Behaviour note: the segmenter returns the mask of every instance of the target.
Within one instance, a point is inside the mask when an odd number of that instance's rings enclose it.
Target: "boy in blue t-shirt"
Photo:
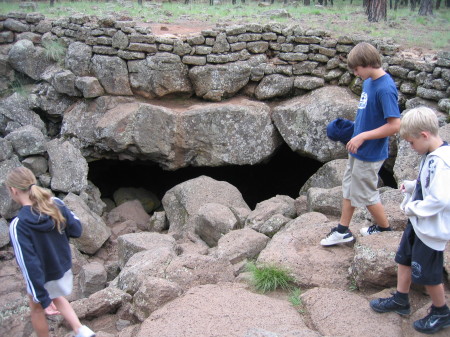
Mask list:
[[[328,246],[353,241],[354,237],[349,229],[350,222],[356,207],[366,207],[373,217],[375,224],[367,228],[362,228],[360,232],[364,236],[379,232],[391,230],[381,202],[377,188],[378,180],[378,173],[384,161],[388,156],[388,148],[389,136],[393,135],[399,131],[400,125],[400,113],[398,105],[398,94],[395,84],[392,79],[381,67],[381,58],[377,49],[369,43],[363,42],[356,45],[348,55],[348,68],[361,78],[364,82],[355,122],[353,136],[345,146],[349,152],[347,167],[342,181],[343,197],[342,210],[340,222],[325,238],[321,240],[321,245]]]

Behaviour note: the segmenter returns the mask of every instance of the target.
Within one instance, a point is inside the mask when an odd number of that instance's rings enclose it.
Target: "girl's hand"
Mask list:
[[[60,313],[57,309],[54,303],[52,301],[51,303],[48,307],[44,309],[46,315],[52,316],[53,315],[60,315]]]

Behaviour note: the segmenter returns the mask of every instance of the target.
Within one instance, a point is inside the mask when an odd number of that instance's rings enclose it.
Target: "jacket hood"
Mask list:
[[[447,166],[450,166],[450,145],[445,145],[441,146],[431,153],[430,155],[435,156],[437,156],[443,160]]]
[[[23,224],[32,229],[42,232],[47,232],[52,230],[55,226],[53,219],[49,215],[41,214],[30,206],[23,206],[19,212],[17,216]]]

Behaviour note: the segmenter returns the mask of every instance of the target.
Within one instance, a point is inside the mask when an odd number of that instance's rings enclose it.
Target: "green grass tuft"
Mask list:
[[[292,288],[292,283],[294,282],[294,278],[290,276],[288,272],[280,267],[275,266],[271,265],[265,265],[257,266],[255,263],[251,262],[247,264],[247,270],[251,273],[252,277],[252,282],[255,288],[259,291],[263,293],[273,291],[277,289],[281,289],[288,290]]]
[[[302,292],[300,288],[294,288],[291,292],[289,296],[289,302],[290,302],[292,306],[296,308],[298,312],[303,313],[305,312],[304,305],[301,298]]]
[[[59,63],[64,61],[64,57],[66,52],[66,48],[60,41],[56,40],[49,40],[51,41],[45,40],[47,41],[43,41],[42,45],[45,50],[45,55],[48,59],[53,60]]]

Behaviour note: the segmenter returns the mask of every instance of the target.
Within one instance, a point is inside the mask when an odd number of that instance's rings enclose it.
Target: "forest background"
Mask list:
[[[131,1],[72,1],[68,2],[51,0],[27,2],[2,0],[0,4],[0,14],[6,15],[11,12],[24,11],[40,12],[47,18],[55,19],[77,13],[100,16],[109,15],[119,16],[150,26],[157,24],[167,25],[167,30],[175,25],[187,28],[191,27],[193,31],[219,26],[238,24],[277,22],[287,24],[297,24],[305,28],[309,28],[326,30],[334,37],[345,35],[360,35],[372,38],[391,38],[404,49],[411,50],[419,54],[444,50],[450,51],[450,0],[314,0],[293,1],[289,0],[269,0],[265,2],[242,0],[184,0],[167,2],[139,0]]]

